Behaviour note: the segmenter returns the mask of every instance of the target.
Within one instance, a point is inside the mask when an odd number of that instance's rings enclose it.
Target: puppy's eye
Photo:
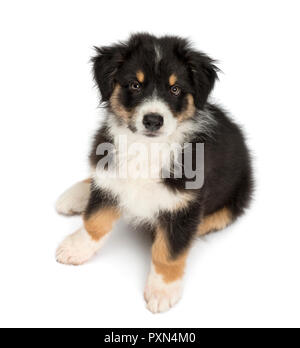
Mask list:
[[[139,82],[135,81],[133,82],[131,82],[129,86],[131,90],[135,91],[139,91],[141,88],[141,84]]]
[[[172,86],[170,89],[170,92],[175,96],[179,96],[181,93],[181,89],[180,87],[175,85],[176,86]]]

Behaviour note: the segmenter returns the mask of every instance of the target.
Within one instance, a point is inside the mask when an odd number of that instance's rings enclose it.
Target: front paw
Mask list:
[[[147,308],[153,313],[160,313],[165,312],[172,308],[176,304],[178,303],[181,298],[182,294],[182,279],[172,282],[168,283],[164,281],[162,276],[158,274],[152,269],[147,282],[144,295],[147,304]]]
[[[83,228],[75,233],[69,236],[61,243],[56,252],[56,258],[57,262],[64,264],[71,265],[81,265],[88,261],[96,252],[101,246],[101,242],[93,241],[84,228]]]

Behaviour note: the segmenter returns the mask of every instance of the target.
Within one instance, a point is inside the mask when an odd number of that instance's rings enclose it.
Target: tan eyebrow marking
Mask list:
[[[144,82],[145,78],[145,77],[144,73],[140,70],[136,73],[136,76],[139,82],[142,83]]]
[[[175,85],[175,84],[177,81],[177,76],[175,74],[171,74],[169,78],[169,85],[171,86]]]

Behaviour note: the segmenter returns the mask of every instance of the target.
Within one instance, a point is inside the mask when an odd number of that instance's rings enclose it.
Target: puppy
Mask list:
[[[89,260],[101,247],[118,219],[124,217],[135,227],[153,234],[151,269],[145,290],[145,298],[148,309],[154,313],[166,311],[179,301],[182,291],[182,280],[190,248],[196,237],[225,228],[239,217],[249,204],[253,185],[250,157],[241,130],[226,114],[221,108],[208,102],[208,98],[214,86],[218,71],[213,60],[203,53],[193,49],[187,40],[177,37],[167,36],[159,38],[146,34],[132,35],[128,41],[108,47],[96,48],[97,54],[92,60],[95,80],[100,91],[105,110],[105,120],[95,136],[90,155],[91,178],[75,185],[60,197],[57,204],[57,212],[68,215],[83,213],[83,228],[64,240],[57,250],[57,261],[64,264],[80,265]]]

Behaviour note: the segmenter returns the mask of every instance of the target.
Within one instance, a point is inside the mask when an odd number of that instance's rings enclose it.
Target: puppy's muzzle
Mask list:
[[[159,130],[163,125],[164,124],[164,120],[162,116],[158,114],[154,113],[148,113],[150,114],[146,114],[143,119],[143,123],[145,127],[148,131],[154,132]]]

